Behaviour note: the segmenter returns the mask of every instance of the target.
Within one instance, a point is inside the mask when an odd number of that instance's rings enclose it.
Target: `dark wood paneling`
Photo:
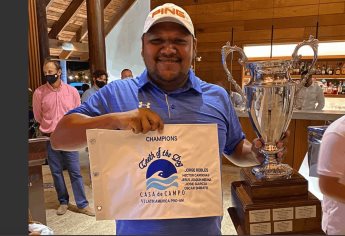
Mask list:
[[[90,70],[92,74],[96,70],[102,70],[106,71],[106,59],[105,44],[104,21],[104,4],[103,0],[86,0],[87,5],[88,27],[89,51],[89,56]]]
[[[41,64],[39,50],[39,45],[38,38],[39,40],[37,25],[36,2],[35,0],[29,0],[28,3],[29,28],[28,33],[28,69],[29,73],[28,80],[28,87],[32,89],[33,92],[37,87],[41,86]]]

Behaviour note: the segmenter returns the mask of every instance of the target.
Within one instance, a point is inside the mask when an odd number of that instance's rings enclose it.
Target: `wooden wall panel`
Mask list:
[[[38,37],[37,21],[36,14],[36,1],[34,0],[29,0],[28,3],[29,28],[28,33],[28,64],[29,68],[28,87],[32,89],[33,92],[37,87],[41,86],[41,75],[40,70],[41,70],[39,50]]]
[[[196,4],[188,6],[185,6],[184,9],[191,15],[201,14],[205,14],[221,12],[232,12],[233,10],[233,3],[228,1],[226,2],[215,3],[205,4]]]

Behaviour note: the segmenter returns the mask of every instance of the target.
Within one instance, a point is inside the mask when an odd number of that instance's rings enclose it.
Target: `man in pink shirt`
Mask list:
[[[36,121],[40,124],[39,128],[43,135],[49,136],[54,131],[59,120],[64,116],[66,112],[80,105],[80,97],[78,91],[73,87],[62,82],[61,77],[62,71],[60,65],[57,61],[45,61],[43,68],[44,74],[47,82],[36,89],[33,95],[33,110]],[[80,173],[79,152],[77,151],[62,151],[52,149],[50,142],[47,143],[48,158],[48,162],[53,178],[55,187],[60,205],[57,211],[58,216],[65,214],[68,208],[69,196],[65,183],[63,172],[63,163],[67,168],[71,182],[76,204],[79,212],[87,215],[94,216],[95,214],[93,209],[89,207],[89,203],[86,198],[82,177]]]

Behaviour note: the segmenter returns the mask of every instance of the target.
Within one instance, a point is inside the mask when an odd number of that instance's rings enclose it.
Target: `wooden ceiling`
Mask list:
[[[86,60],[89,58],[88,47],[87,9],[86,4],[86,0],[46,0],[46,11],[50,56],[62,59],[79,60]],[[135,1],[136,0],[104,0],[104,31],[106,36]],[[66,51],[62,49],[62,42],[71,42],[73,45],[75,50],[71,51]]]

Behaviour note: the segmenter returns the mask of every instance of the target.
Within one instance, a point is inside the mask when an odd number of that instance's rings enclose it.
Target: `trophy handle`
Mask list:
[[[305,40],[297,45],[292,55],[292,64],[294,65],[301,59],[301,55],[297,55],[299,49],[304,46],[307,45],[309,45],[312,49],[314,53],[313,60],[310,66],[310,67],[307,68],[307,72],[304,76],[303,74],[300,83],[298,87],[297,92],[306,84],[307,80],[308,80],[312,79],[308,77],[312,74],[314,70],[314,66],[317,60],[318,49],[318,45],[319,43],[318,39],[315,39],[314,36],[310,35],[308,40],[307,41]]]
[[[243,66],[245,66],[245,64],[248,60],[248,59],[244,52],[242,48],[235,46],[231,46],[229,41],[228,43],[227,41],[226,45],[223,46],[221,50],[222,57],[222,61],[223,67],[227,75],[228,81],[234,86],[236,91],[241,95],[243,102],[243,104],[246,104],[247,102],[246,96],[244,94],[242,90],[242,89],[233,78],[232,74],[231,73],[228,69],[226,61],[228,55],[232,52],[239,52],[241,56],[238,60],[239,63]]]

